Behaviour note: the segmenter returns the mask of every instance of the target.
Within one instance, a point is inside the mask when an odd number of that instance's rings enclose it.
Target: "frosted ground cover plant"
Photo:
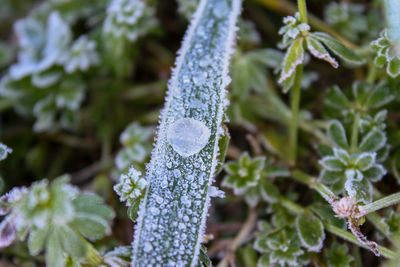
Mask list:
[[[148,184],[145,197],[139,212],[138,225],[135,230],[133,250],[132,266],[154,265],[177,266],[196,266],[205,225],[205,221],[210,200],[209,189],[212,182],[217,163],[218,141],[223,132],[222,125],[223,112],[227,102],[225,98],[225,87],[229,84],[228,71],[229,57],[233,50],[235,26],[240,7],[240,0],[204,0],[200,3],[185,37],[169,87],[166,105],[162,113],[158,136],[146,177]]]
[[[2,0],[0,4],[0,238],[0,266],[100,267],[157,266],[277,267],[300,266],[353,267],[398,267],[400,240],[400,84],[398,63],[399,1],[252,0],[241,3],[235,0]],[[171,69],[189,22],[190,26],[172,74]]]

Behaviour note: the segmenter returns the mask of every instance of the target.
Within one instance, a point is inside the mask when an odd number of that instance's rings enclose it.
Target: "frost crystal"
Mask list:
[[[168,140],[171,145],[177,153],[184,157],[187,157],[197,153],[206,145],[209,139],[211,133],[209,128],[202,122],[191,118],[183,118],[173,123],[169,128],[167,135]]]
[[[126,201],[126,206],[131,206],[137,199],[141,197],[147,185],[147,181],[143,178],[139,177],[143,174],[141,172],[136,170],[132,166],[129,170],[128,174],[122,174],[120,177],[120,182],[114,186],[115,192],[119,195],[122,202]]]

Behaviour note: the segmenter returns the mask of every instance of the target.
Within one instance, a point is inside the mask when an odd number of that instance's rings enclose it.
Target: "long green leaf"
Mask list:
[[[165,106],[162,115],[157,140],[147,172],[148,187],[139,212],[138,224],[135,230],[133,250],[132,266],[192,266],[196,265],[204,230],[210,199],[209,189],[217,166],[218,140],[223,132],[222,124],[224,108],[226,106],[225,89],[229,81],[228,72],[229,60],[234,42],[235,25],[240,9],[241,0],[202,0],[194,16],[183,43],[170,84]]]

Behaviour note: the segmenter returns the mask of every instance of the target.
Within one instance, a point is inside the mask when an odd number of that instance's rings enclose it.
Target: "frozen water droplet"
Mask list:
[[[150,252],[152,249],[152,245],[148,242],[147,241],[144,245],[144,251],[146,252]]]
[[[169,142],[175,151],[179,154],[184,157],[188,157],[197,153],[206,145],[209,139],[211,132],[209,128],[202,122],[191,118],[184,118],[178,120],[171,125],[168,130],[167,137]]]
[[[161,188],[166,189],[164,188],[168,187],[168,181],[165,179],[162,180],[160,186],[161,184]]]
[[[179,178],[181,176],[181,172],[177,169],[176,168],[173,172],[173,174],[175,178]]]
[[[150,210],[151,214],[155,216],[159,215],[160,212],[158,208],[154,207],[151,207]]]

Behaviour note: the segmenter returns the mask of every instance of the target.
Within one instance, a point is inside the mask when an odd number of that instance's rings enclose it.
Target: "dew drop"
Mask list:
[[[167,137],[169,142],[175,151],[179,154],[184,157],[188,157],[197,153],[206,145],[209,139],[211,132],[209,128],[202,122],[191,118],[184,118],[178,120],[171,125],[168,130]]]

